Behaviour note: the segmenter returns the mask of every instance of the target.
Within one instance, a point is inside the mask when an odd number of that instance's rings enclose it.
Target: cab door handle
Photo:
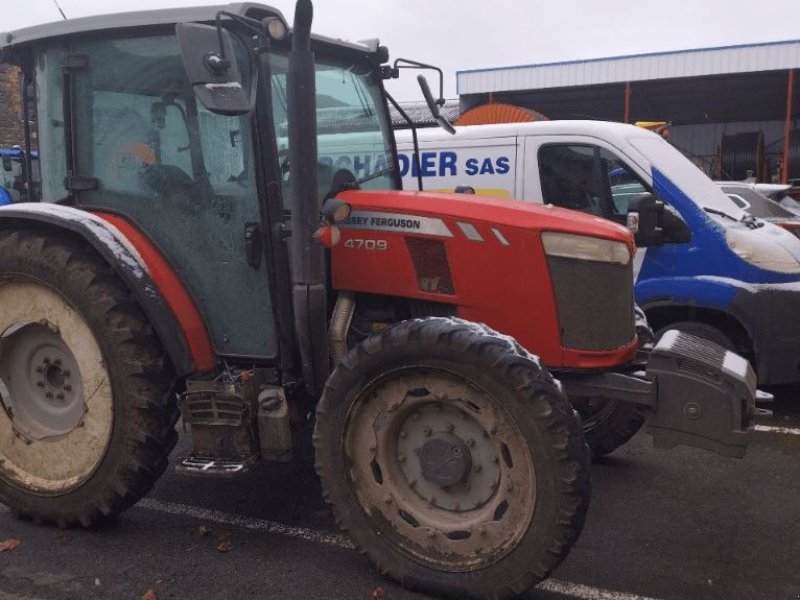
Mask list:
[[[257,223],[251,222],[245,224],[244,232],[245,244],[245,252],[248,265],[255,269],[260,268],[263,252],[263,246],[260,225]]]

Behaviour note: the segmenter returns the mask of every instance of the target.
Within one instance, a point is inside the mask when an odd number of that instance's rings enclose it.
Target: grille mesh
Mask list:
[[[583,350],[611,350],[629,344],[635,336],[632,264],[622,265],[614,263],[606,263],[551,256],[547,259],[556,299],[562,345],[567,348]]]
[[[453,295],[455,291],[445,246],[442,241],[425,238],[409,238],[405,240],[410,253],[417,277],[420,290],[427,292]]]

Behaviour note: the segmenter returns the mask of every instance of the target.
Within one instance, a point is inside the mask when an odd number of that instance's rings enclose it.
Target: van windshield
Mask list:
[[[679,151],[660,137],[654,134],[644,135],[630,136],[629,141],[637,150],[643,154],[653,168],[657,169],[675,184],[695,203],[702,208],[721,212],[738,221],[748,215],[739,207],[695,165]]]

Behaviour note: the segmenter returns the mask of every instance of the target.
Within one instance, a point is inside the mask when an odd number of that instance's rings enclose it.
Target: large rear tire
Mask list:
[[[318,407],[314,438],[317,466],[326,500],[331,503],[338,523],[377,565],[379,570],[409,587],[460,598],[505,598],[522,592],[548,576],[568,552],[582,528],[589,499],[588,455],[577,417],[549,373],[511,339],[481,326],[456,319],[435,317],[399,323],[383,333],[368,338],[348,353],[330,376]]]
[[[110,267],[91,250],[71,239],[33,231],[4,232],[0,232],[0,423],[0,500],[20,516],[65,527],[77,523],[89,526],[132,505],[148,491],[166,467],[168,454],[177,440],[174,424],[178,415],[176,403],[170,396],[173,378],[158,341],[138,305]]]

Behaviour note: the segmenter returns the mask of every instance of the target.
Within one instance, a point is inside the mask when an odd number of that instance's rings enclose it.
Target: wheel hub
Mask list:
[[[450,433],[441,433],[424,443],[420,451],[419,460],[423,476],[430,481],[444,488],[452,486],[462,482],[471,470],[472,466],[472,456],[466,443],[459,437]]]
[[[85,405],[77,363],[72,353],[55,328],[43,323],[31,323],[14,329],[12,333],[3,337],[3,362],[0,374],[8,392],[2,401],[11,412],[15,429],[30,439],[40,440],[66,434],[81,423],[85,410]]]
[[[497,458],[497,449],[487,430],[456,402],[428,401],[421,402],[408,412],[397,438],[397,456],[407,482],[421,499],[432,506],[458,512],[473,510],[487,503],[499,485],[501,474]],[[417,460],[405,459],[416,456]]]

